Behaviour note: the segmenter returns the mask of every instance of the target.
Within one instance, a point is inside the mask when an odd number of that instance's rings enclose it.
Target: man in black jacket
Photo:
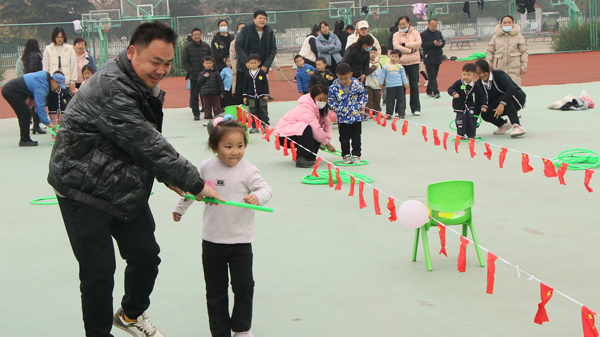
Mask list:
[[[81,87],[66,109],[51,155],[48,182],[55,190],[73,252],[78,262],[84,325],[87,336],[110,337],[111,324],[136,336],[164,337],[149,321],[145,314],[158,271],[160,249],[154,237],[155,224],[148,202],[155,177],[181,196],[187,190],[199,200],[204,196],[220,198],[214,189],[204,184],[196,167],[179,154],[167,141],[161,133],[163,117],[162,106],[164,95],[157,84],[170,73],[177,36],[173,29],[158,21],[138,26],[131,37],[130,46],[115,59],[109,61]],[[112,316],[114,276],[116,266],[113,237],[118,244],[121,257],[126,260],[124,296],[121,301],[121,308]]]
[[[429,79],[426,91],[428,96],[440,98],[440,93],[438,87],[437,78],[440,66],[442,62],[443,50],[445,45],[445,41],[440,31],[437,30],[438,21],[433,18],[428,21],[428,28],[421,33],[423,53],[423,59]]]
[[[192,41],[185,46],[182,52],[182,65],[187,72],[187,76],[190,80],[190,107],[194,116],[194,120],[200,120],[199,97],[200,91],[200,87],[197,82],[198,76],[204,69],[203,65],[204,57],[207,56],[212,56],[211,52],[211,48],[207,43],[202,41],[202,31],[198,28],[194,28],[192,31]],[[202,104],[204,106],[203,101]]]

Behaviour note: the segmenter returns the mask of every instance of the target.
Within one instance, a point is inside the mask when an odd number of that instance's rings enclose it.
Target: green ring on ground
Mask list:
[[[52,128],[49,128],[49,132],[54,136],[56,136],[57,135]],[[55,125],[57,132],[60,128],[60,125]],[[53,143],[50,144],[53,145]]]
[[[600,165],[600,157],[597,152],[592,151],[592,150],[576,148],[563,151],[558,156],[553,159],[555,161],[559,161],[553,163],[555,167],[560,167],[562,161],[563,162],[569,164],[568,169],[575,170],[583,170],[595,167]]]
[[[476,136],[475,139],[476,142],[483,141],[486,139],[483,137]],[[467,142],[470,140],[466,139],[465,140],[461,140],[461,142]]]
[[[327,150],[326,148],[321,147],[320,150],[322,150],[324,152],[335,155],[341,157],[342,157],[341,152],[339,151],[332,152]]]
[[[53,205],[58,204],[57,197],[55,196],[51,197],[49,197],[33,199],[30,203],[34,205]],[[54,200],[52,201],[44,201],[46,200]]]
[[[343,163],[343,160],[333,161],[332,163],[337,166],[357,166],[368,165],[369,163],[369,162],[365,160],[361,160],[360,163],[356,164],[347,164]]]
[[[313,175],[308,175],[302,178],[301,182],[305,184],[318,185],[325,184],[329,183],[329,170],[316,170],[320,177],[311,176]],[[350,183],[351,181],[350,174],[355,177],[367,183],[370,183],[374,182],[374,179],[368,176],[352,172],[348,172],[340,171],[340,177],[343,183]],[[334,174],[333,179],[334,183],[338,183],[334,172],[332,171]]]
[[[450,129],[454,131],[458,131],[457,130],[453,125],[455,125],[455,119],[454,119],[450,122],[449,127]],[[478,121],[477,123],[477,127],[481,126],[482,120],[481,116],[476,116]]]

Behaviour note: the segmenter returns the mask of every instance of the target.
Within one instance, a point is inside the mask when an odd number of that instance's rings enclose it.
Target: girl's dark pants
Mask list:
[[[498,118],[494,117],[495,110],[499,105],[500,101],[492,103],[488,103],[488,108],[486,112],[481,112],[482,119],[499,127],[500,127],[506,123],[505,119],[500,117]],[[518,110],[515,105],[514,101],[511,99],[508,103],[504,108],[504,111],[502,116],[507,115],[511,124],[520,124],[518,114]]]
[[[409,81],[410,89],[410,104],[411,112],[413,113],[417,111],[421,111],[421,108],[419,96],[419,63],[416,64],[403,66]]]
[[[289,139],[302,146],[295,145],[297,152],[297,156],[302,157],[310,161],[316,160],[316,155],[321,145],[318,141],[314,139],[312,128],[309,124],[304,130],[303,134],[299,136],[288,136]],[[285,144],[285,137],[279,137],[280,144]],[[291,142],[288,140],[287,148],[291,147]]]
[[[32,117],[32,113],[25,101],[26,98],[33,98],[32,93],[27,88],[24,79],[20,77],[6,83],[2,88],[2,94],[5,100],[10,104],[17,116],[20,130],[20,142],[28,142],[32,140],[29,135],[30,123]],[[36,115],[33,122],[37,121],[39,124],[39,119]],[[34,128],[38,126],[38,124],[34,124]]]
[[[352,124],[338,123],[339,135],[339,140],[341,145],[342,157],[349,154],[360,157],[361,155],[361,144],[362,122],[355,122]],[[350,145],[350,141],[352,141],[352,150],[351,152]]]

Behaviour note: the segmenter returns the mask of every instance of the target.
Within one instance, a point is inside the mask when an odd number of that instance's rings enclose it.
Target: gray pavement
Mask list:
[[[534,172],[522,174],[520,151],[549,158],[568,148],[599,150],[599,109],[568,112],[546,110],[547,104],[568,94],[580,95],[582,84],[525,88],[529,100],[521,122],[528,132],[522,139],[491,135],[495,127],[485,123],[477,131],[487,142],[519,151],[508,153],[503,170],[498,167],[499,148],[493,147],[492,161],[485,159],[483,144],[476,144],[477,157],[470,158],[467,144],[461,145],[460,153],[434,146],[430,128],[428,142],[424,143],[420,127],[410,124],[406,137],[368,121],[363,124],[363,157],[371,164],[349,169],[375,178],[373,185],[381,190],[382,217],[374,214],[371,188],[365,187],[366,209],[360,210],[357,197],[348,197],[348,185],[338,192],[326,186],[302,185],[299,180],[311,170],[294,168],[294,163],[257,135],[252,135],[244,158],[256,165],[275,192],[268,206],[276,209],[273,214],[257,212],[254,251],[255,290],[253,332],[256,337],[277,336],[582,336],[580,306],[556,293],[547,306],[550,321],[542,326],[532,323],[540,300],[538,283],[497,260],[495,295],[486,295],[486,268],[479,267],[473,245],[468,246],[466,274],[457,272],[459,237],[447,231],[447,258],[437,254],[440,247],[437,231],[430,232],[433,272],[426,270],[421,246],[417,262],[410,261],[414,232],[386,219],[385,192],[400,200],[416,199],[424,202],[428,183],[464,178],[475,182],[474,222],[481,245],[599,313],[600,297],[598,261],[600,232],[597,216],[600,188],[600,174],[595,175],[590,185],[597,191],[589,194],[583,186],[583,171],[567,171],[565,187],[555,178],[544,178],[541,158],[530,157]],[[83,336],[76,265],[57,206],[30,206],[29,200],[54,195],[46,180],[48,160],[51,148],[49,135],[32,137],[42,144],[35,148],[18,148],[17,119],[0,119],[0,186],[0,257],[0,325],[4,336]],[[162,264],[148,314],[166,336],[210,336],[204,294],[200,239],[203,204],[193,205],[180,223],[173,223],[170,212],[177,196],[157,182],[150,202],[157,225],[156,235],[161,248]],[[181,154],[197,165],[212,155],[206,146],[207,133],[200,122],[194,122],[188,108],[166,111],[164,134]],[[446,131],[453,116],[448,94],[437,100],[421,95],[422,115],[408,120]],[[295,102],[271,103],[269,111],[273,125]],[[117,254],[115,310],[121,297],[124,263]],[[600,82],[586,84],[587,91],[600,104]],[[324,159],[337,160],[333,155],[323,154]],[[123,332],[113,330],[114,336],[126,336]],[[339,145],[335,128],[333,145]]]

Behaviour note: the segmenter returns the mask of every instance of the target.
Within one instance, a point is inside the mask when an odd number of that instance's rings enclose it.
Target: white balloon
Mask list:
[[[397,213],[397,218],[400,223],[407,228],[414,229],[422,227],[429,219],[429,213],[427,207],[422,203],[416,200],[409,200],[399,205]]]

